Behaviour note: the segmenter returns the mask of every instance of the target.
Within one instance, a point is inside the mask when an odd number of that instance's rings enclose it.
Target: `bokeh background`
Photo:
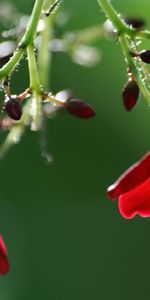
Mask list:
[[[118,213],[117,202],[112,202],[106,198],[106,188],[129,166],[149,150],[150,142],[150,110],[142,96],[137,106],[132,112],[128,113],[124,110],[120,94],[122,87],[126,81],[126,67],[119,44],[115,41],[99,40],[97,46],[102,54],[102,61],[93,68],[84,68],[73,63],[70,58],[64,54],[56,55],[53,60],[51,78],[51,87],[54,93],[65,88],[72,88],[78,97],[87,101],[95,107],[97,114],[96,118],[86,121],[80,120],[67,114],[60,114],[54,119],[49,121],[47,138],[50,151],[55,158],[55,162],[50,166],[45,165],[40,155],[38,134],[27,131],[20,144],[14,147],[0,163],[0,231],[8,247],[9,257],[11,264],[11,272],[6,276],[0,278],[0,300],[39,300],[43,299],[64,300],[109,300],[144,300],[149,299],[150,288],[149,284],[150,254],[150,238],[149,234],[150,220],[137,217],[129,221],[122,218]],[[64,0],[62,7],[70,16],[66,30],[81,29],[104,22],[105,18],[99,8],[96,0]],[[147,22],[147,27],[150,28],[149,15],[150,5],[149,0],[114,0],[113,4],[118,11],[124,15],[144,17]],[[23,62],[12,78],[12,87],[14,94],[28,86],[28,76],[27,69]],[[12,0],[21,12],[29,14],[34,2],[30,0],[26,1]]]

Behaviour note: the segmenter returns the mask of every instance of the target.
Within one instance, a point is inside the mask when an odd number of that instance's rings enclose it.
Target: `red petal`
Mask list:
[[[2,236],[0,236],[0,275],[2,275],[6,274],[9,270],[10,266],[7,258],[7,250],[4,242]]]
[[[119,210],[122,216],[127,219],[131,219],[132,218],[136,216],[134,215],[139,215],[142,217],[150,217],[150,178],[136,188],[124,194],[119,197],[119,201],[118,206],[119,206]]]
[[[122,194],[123,194],[133,189],[146,180],[147,180],[150,175],[150,152],[148,152],[143,158],[133,165],[125,172],[121,175],[115,183],[108,188],[107,193],[108,191],[108,196],[112,199],[114,199]]]
[[[70,99],[65,103],[65,107],[67,111],[71,114],[76,116],[80,118],[87,119],[95,116],[95,112],[92,107],[88,104],[78,99]]]

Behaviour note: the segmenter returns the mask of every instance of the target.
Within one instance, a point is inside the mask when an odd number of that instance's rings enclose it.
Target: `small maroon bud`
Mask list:
[[[139,55],[139,56],[144,63],[150,64],[150,50],[144,50],[140,52]]]
[[[125,108],[127,111],[131,111],[134,106],[136,105],[139,95],[139,88],[135,80],[133,79],[127,82],[123,88],[122,93],[123,101]]]
[[[3,107],[5,111],[6,111],[10,118],[12,118],[12,119],[17,121],[18,119],[19,121],[22,115],[22,109],[21,105],[16,96],[11,96],[10,98],[6,98],[4,105],[4,107]]]
[[[95,112],[92,107],[88,104],[78,99],[70,99],[66,101],[65,105],[65,109],[71,114],[80,118],[87,119],[95,116],[96,113]]]
[[[138,30],[143,28],[145,25],[145,20],[139,18],[135,18],[131,17],[132,18],[125,18],[125,22],[129,25],[133,27],[133,28]]]

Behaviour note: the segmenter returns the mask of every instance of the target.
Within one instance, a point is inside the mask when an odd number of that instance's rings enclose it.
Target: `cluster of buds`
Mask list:
[[[127,111],[131,111],[134,107],[137,104],[140,92],[139,87],[134,77],[129,68],[128,71],[128,78],[129,78],[122,90],[122,94],[123,102],[124,106]],[[143,50],[139,52],[132,52],[131,50],[130,54],[133,58],[137,58],[141,59],[141,61],[147,64],[150,64],[150,50]],[[126,18],[125,21],[128,25],[132,27],[136,30],[140,30],[145,26],[145,22],[143,19],[133,18]]]
[[[128,76],[129,78],[122,90],[122,95],[124,106],[127,111],[131,111],[137,103],[139,96],[140,91],[137,83],[133,75],[130,70],[129,68],[128,71]],[[143,50],[140,52],[131,52],[130,55],[134,58],[139,58],[142,62],[146,64],[150,64],[150,50]]]
[[[92,106],[83,101],[72,96],[69,91],[63,91],[58,93],[54,96],[50,93],[45,92],[41,91],[41,110],[44,116],[49,118],[54,112],[61,111],[65,111],[72,115],[82,119],[87,119],[91,118],[95,116],[95,112]],[[27,88],[24,92],[18,95],[12,95],[9,86],[8,81],[5,81],[3,85],[5,92],[5,97],[3,107],[3,112],[8,115],[1,119],[0,120],[0,129],[9,129],[15,125],[17,121],[20,121],[23,114],[24,109],[23,107],[23,103],[28,97],[32,97],[32,92],[31,88]],[[32,111],[31,113],[31,120],[32,118]]]
[[[128,65],[127,73],[128,77],[128,80],[124,86],[122,90],[122,97],[124,106],[126,110],[126,111],[130,111],[134,108],[137,103],[139,98],[140,90],[138,85],[137,80],[130,70],[130,66]],[[150,49],[139,51],[135,41],[133,39],[132,43],[132,47],[136,49],[136,51],[131,50],[131,52],[129,49],[129,56],[131,56],[134,60],[135,58],[135,64],[137,59],[141,62],[142,66],[142,68],[144,71],[148,78],[148,83],[149,81],[149,77],[148,70],[145,72],[146,68],[147,67],[143,65],[146,64],[150,64]],[[130,27],[136,32],[137,32],[144,28],[146,24],[145,20],[138,18],[129,17],[125,18],[122,18],[122,21]],[[107,20],[104,24],[104,31],[107,37],[112,38],[118,39],[119,37],[111,21]]]

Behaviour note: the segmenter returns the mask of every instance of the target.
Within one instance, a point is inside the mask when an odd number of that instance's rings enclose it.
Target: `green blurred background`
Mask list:
[[[14,147],[0,163],[1,180],[0,189],[0,231],[3,236],[8,247],[11,271],[7,276],[0,278],[0,300],[39,300],[43,299],[64,300],[109,300],[132,300],[149,299],[150,239],[149,232],[150,220],[137,217],[129,221],[122,218],[118,213],[117,202],[110,202],[106,196],[106,189],[127,167],[138,159],[149,150],[150,142],[149,128],[150,110],[142,96],[138,105],[131,113],[127,113],[123,107],[120,92],[126,80],[126,66],[118,43],[106,40],[100,40],[97,44],[102,53],[102,60],[98,65],[92,68],[84,68],[74,64],[67,55],[56,55],[53,61],[51,79],[51,86],[54,93],[65,88],[71,88],[76,91],[76,95],[90,103],[95,107],[97,114],[96,118],[88,121],[83,121],[66,114],[57,115],[55,119],[49,121],[48,138],[49,149],[55,158],[55,162],[50,166],[45,165],[40,155],[38,134],[27,131],[20,144]],[[71,15],[66,30],[81,29],[93,25],[104,22],[105,18],[99,8],[96,0],[64,0],[62,7]],[[119,12],[128,16],[140,16],[146,19],[148,28],[150,28],[149,16],[150,6],[149,0],[116,0],[111,1]],[[16,93],[26,87],[28,83],[27,69],[22,65],[14,75],[12,81],[13,92]],[[12,0],[23,13],[30,13],[33,1]]]

